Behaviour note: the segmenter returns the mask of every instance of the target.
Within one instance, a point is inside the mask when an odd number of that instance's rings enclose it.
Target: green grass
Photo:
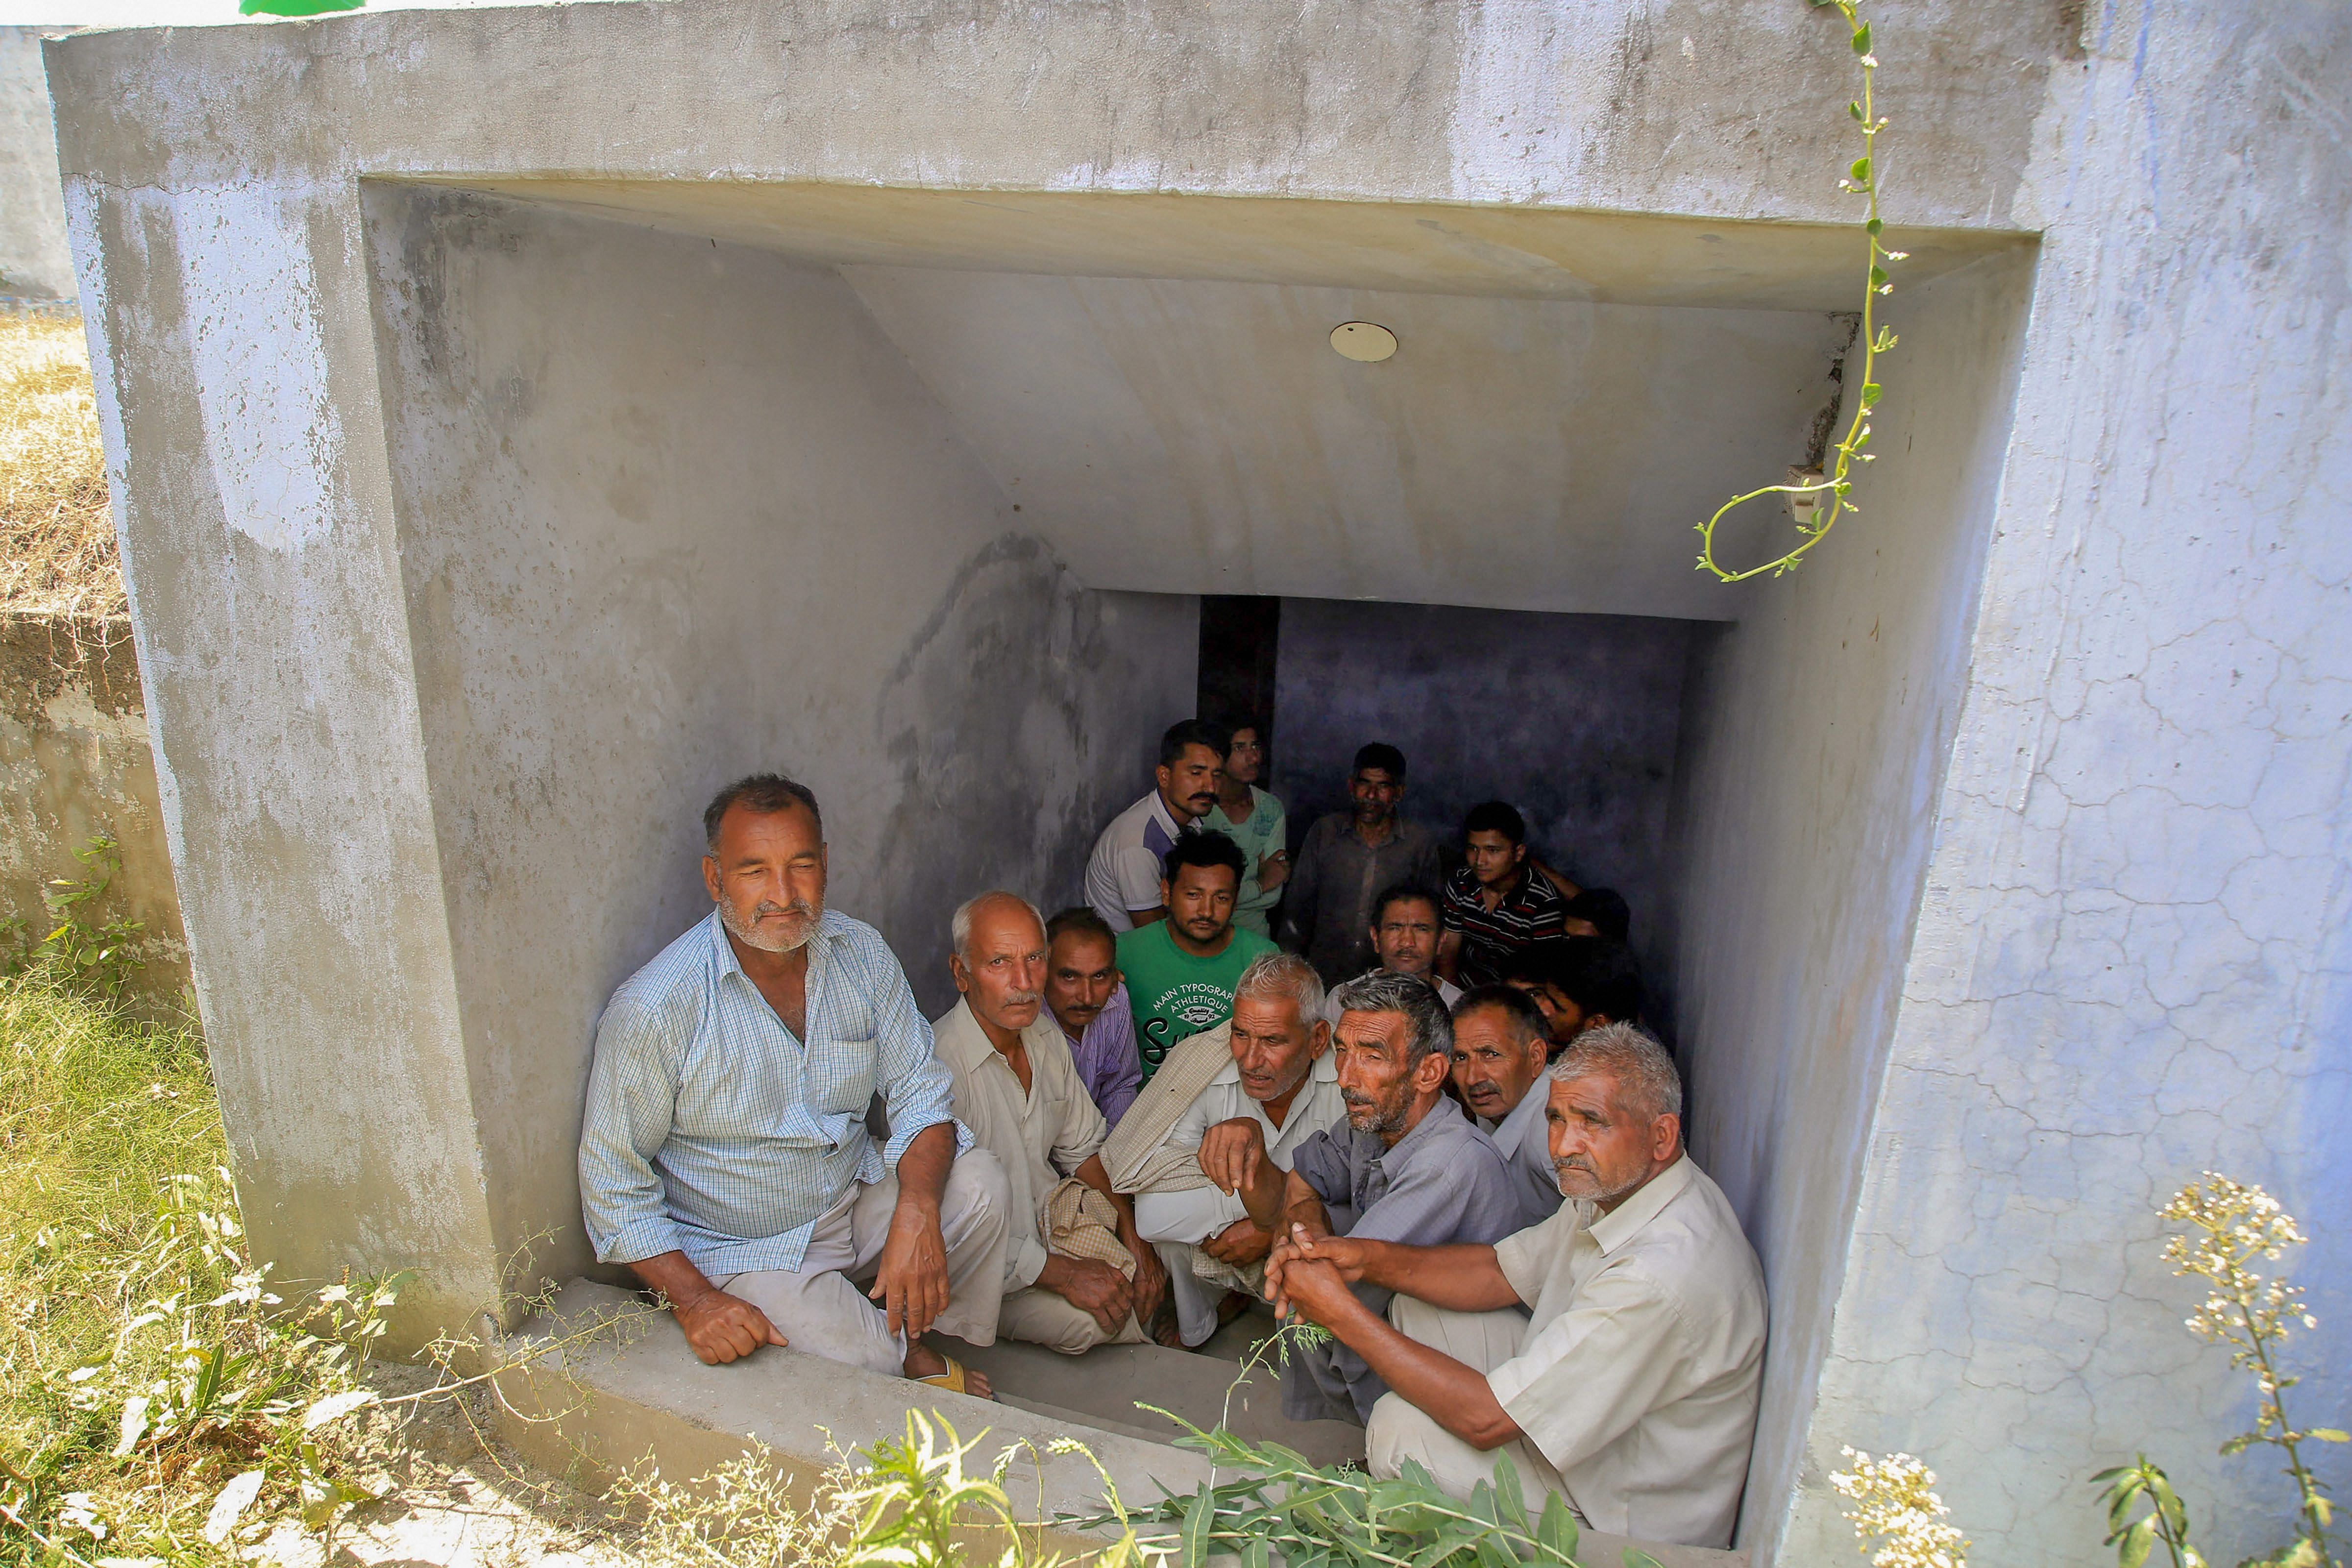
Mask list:
[[[0,1312],[6,1313],[6,1343],[0,1346],[0,1399],[5,1399],[8,1447],[53,1416],[38,1394],[37,1369],[106,1343],[117,1327],[109,1291],[121,1263],[170,1205],[174,1175],[214,1173],[226,1158],[220,1117],[201,1039],[190,1026],[141,1021],[121,1007],[29,974],[0,983]]]

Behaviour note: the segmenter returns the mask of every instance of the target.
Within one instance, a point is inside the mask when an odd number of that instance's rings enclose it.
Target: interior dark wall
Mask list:
[[[1347,775],[1357,747],[1378,739],[1401,747],[1410,767],[1405,810],[1457,848],[1460,820],[1470,805],[1492,797],[1510,801],[1527,816],[1536,851],[1583,885],[1615,887],[1629,901],[1646,976],[1670,973],[1661,944],[1674,928],[1667,851],[1668,822],[1693,623],[1655,617],[1556,615],[1384,603],[1285,598],[1282,606],[1272,785],[1288,806],[1294,846],[1318,815],[1345,806]]]

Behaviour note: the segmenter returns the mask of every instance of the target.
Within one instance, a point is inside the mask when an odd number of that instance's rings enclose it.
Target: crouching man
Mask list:
[[[986,1396],[987,1380],[918,1342],[932,1326],[980,1345],[995,1339],[1008,1229],[1005,1173],[952,1118],[950,1080],[898,963],[874,929],[824,908],[827,858],[816,798],[803,784],[766,773],[730,784],[706,809],[704,879],[716,910],[619,987],[599,1025],[578,1163],[584,1215],[599,1259],[625,1263],[667,1301],[699,1359],[719,1364],[778,1345]],[[892,1129],[886,1143],[868,1136],[866,1110],[878,1090]]]
[[[1276,1187],[1300,1143],[1341,1121],[1344,1107],[1329,1058],[1322,983],[1312,966],[1297,956],[1273,952],[1255,959],[1237,980],[1230,1020],[1179,1042],[1104,1146],[1103,1160],[1118,1191],[1133,1194],[1139,1229],[1165,1259],[1182,1343],[1196,1347],[1216,1331],[1223,1307],[1245,1308],[1248,1300],[1232,1291],[1259,1292],[1275,1232],[1255,1223],[1238,1190],[1245,1170],[1237,1151],[1254,1148],[1258,1169],[1270,1166]]]
[[[1075,1355],[1105,1342],[1139,1342],[1165,1294],[1165,1274],[1151,1246],[1137,1235],[1130,1200],[1114,1194],[1098,1153],[1108,1129],[1079,1075],[1065,1033],[1042,1006],[1051,943],[1037,909],[1015,894],[997,890],[968,900],[953,914],[951,974],[963,1000],[934,1025],[939,1055],[952,1075],[956,1116],[1006,1171],[1010,1226],[999,1332]]]
[[[1449,1016],[1437,991],[1419,978],[1377,971],[1339,986],[1333,996],[1340,1014],[1333,1051],[1346,1123],[1311,1136],[1299,1146],[1288,1174],[1276,1173],[1260,1156],[1249,1126],[1234,1128],[1231,1150],[1203,1150],[1203,1167],[1229,1170],[1255,1223],[1282,1237],[1340,1236],[1422,1246],[1492,1242],[1520,1227],[1521,1204],[1501,1153],[1444,1091],[1451,1068],[1452,1034]],[[1291,1419],[1365,1421],[1388,1385],[1351,1344],[1337,1342],[1291,1351],[1286,1364],[1284,1410]],[[1376,1281],[1353,1283],[1365,1310],[1377,1314],[1388,1306],[1389,1289]]]
[[[1269,1258],[1268,1284],[1280,1310],[1320,1323],[1367,1361],[1392,1389],[1372,1411],[1367,1446],[1371,1474],[1393,1479],[1408,1459],[1424,1466],[1444,1489],[1464,1498],[1506,1457],[1527,1489],[1559,1492],[1593,1529],[1657,1541],[1717,1548],[1729,1546],[1756,1422],[1767,1317],[1761,1270],[1726,1198],[1682,1149],[1679,1081],[1668,1053],[1638,1027],[1616,1023],[1583,1034],[1551,1068],[1547,1111],[1553,1160],[1567,1204],[1550,1219],[1489,1246],[1414,1247],[1296,1233]],[[1366,1284],[1394,1291],[1393,1327],[1358,1297]]]

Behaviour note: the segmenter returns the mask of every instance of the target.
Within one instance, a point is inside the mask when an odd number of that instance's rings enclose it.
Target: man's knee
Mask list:
[[[1441,1437],[1458,1444],[1431,1416],[1392,1391],[1376,1401],[1366,1426],[1366,1460],[1368,1472],[1377,1479],[1392,1479],[1401,1476],[1403,1460],[1410,1459],[1435,1471],[1433,1437]]]
[[[953,1217],[956,1224],[968,1234],[982,1235],[1005,1230],[1010,1202],[1008,1179],[1000,1161],[987,1150],[975,1148],[960,1154],[953,1163],[942,1197],[942,1222]]]

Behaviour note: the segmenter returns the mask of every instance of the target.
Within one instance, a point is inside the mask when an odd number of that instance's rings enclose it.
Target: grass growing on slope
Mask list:
[[[82,323],[78,317],[0,313],[0,610],[41,614],[107,616],[122,614],[125,602],[110,516],[90,371]]]
[[[0,981],[0,1563],[224,1561],[272,1519],[298,1510],[320,1529],[363,1492],[350,1485],[352,1415],[375,1400],[354,1378],[389,1296],[371,1285],[330,1288],[288,1309],[248,1258],[226,1173],[222,1130],[202,1047],[190,1026],[139,1020],[50,963]]]

